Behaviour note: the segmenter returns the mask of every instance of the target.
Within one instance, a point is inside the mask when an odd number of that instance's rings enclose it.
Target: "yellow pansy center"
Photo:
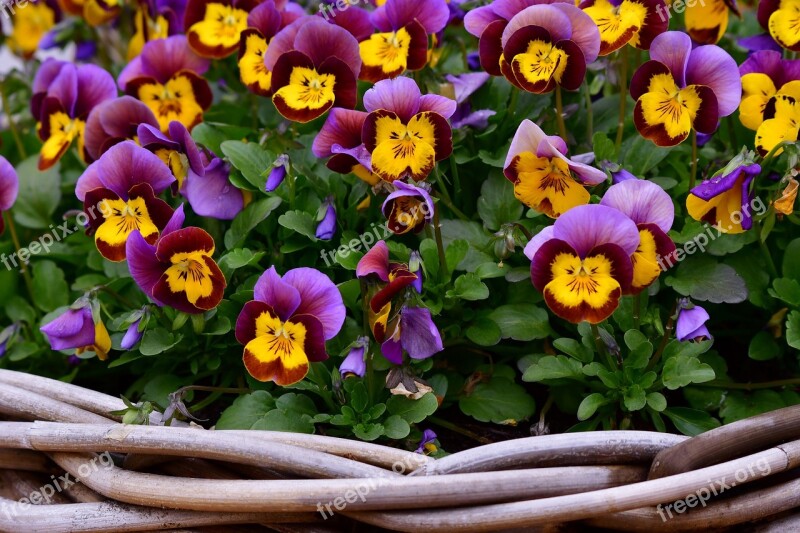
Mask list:
[[[604,44],[604,52],[609,53],[628,43],[635,46],[639,44],[639,31],[644,24],[647,14],[647,7],[640,3],[627,0],[623,1],[619,6],[615,6],[606,0],[599,0],[584,10],[596,23],[601,35],[601,39]]]
[[[185,292],[188,301],[194,305],[199,299],[210,296],[215,288],[211,277],[212,271],[205,260],[211,255],[203,250],[191,252],[180,252],[172,255],[170,259],[171,265],[166,271],[168,288],[174,293]]]
[[[294,109],[304,109],[317,110],[330,104],[335,98],[334,90],[335,78],[333,74],[318,73],[316,69],[303,67],[294,67],[290,76],[289,84],[279,89],[275,94],[280,98],[290,107]]]
[[[401,177],[408,171],[415,179],[419,180],[428,175],[434,164],[436,140],[435,135],[435,127],[427,112],[414,115],[406,125],[397,117],[390,115],[385,115],[378,118],[376,122],[376,147],[372,154],[372,161],[373,171],[387,181],[393,181]]]
[[[105,221],[99,227],[95,235],[95,240],[98,246],[108,245],[113,246],[119,246],[124,244],[131,233],[138,229],[144,238],[151,239],[158,235],[159,230],[151,219],[145,200],[141,197],[131,199],[127,201],[120,199],[115,200],[107,199],[100,203],[100,209]]]
[[[56,112],[51,114],[46,118],[49,129],[49,136],[44,142],[40,151],[42,161],[47,163],[48,166],[53,164],[65,153],[74,140],[77,140],[78,152],[82,158],[84,155],[84,133],[85,121],[78,119],[73,119],[63,112]],[[41,124],[37,128],[42,129]]]
[[[645,122],[650,126],[662,125],[671,139],[685,137],[689,133],[702,103],[699,93],[695,86],[690,86],[680,90],[670,74],[657,74],[650,80],[649,91],[640,98]]]
[[[139,55],[145,43],[154,40],[167,38],[169,34],[169,23],[163,15],[158,15],[155,19],[149,18],[147,8],[140,8],[134,18],[135,32],[129,44],[127,57],[129,61]]]
[[[566,162],[559,158],[538,157],[530,152],[524,152],[515,159],[513,165],[517,180],[514,187],[515,196],[524,204],[555,219],[571,208],[589,203],[590,195],[587,190],[574,179]]]
[[[266,40],[258,34],[252,33],[245,37],[245,50],[238,62],[240,73],[240,78],[243,83],[249,87],[255,87],[262,92],[269,92],[271,85],[271,72],[268,71],[264,63],[263,57],[268,48]]]
[[[545,299],[549,307],[560,316],[575,323],[585,320],[594,323],[599,323],[610,315],[616,307],[621,293],[621,285],[612,275],[613,269],[612,261],[600,253],[583,259],[572,253],[562,252],[555,256],[550,265],[552,279],[544,288]]]
[[[374,34],[368,39],[359,43],[360,54],[364,65],[372,67],[380,67],[386,73],[390,73],[405,70],[407,66],[409,49],[411,42],[411,35],[404,27],[395,32],[381,33]]]
[[[797,141],[800,133],[800,81],[794,81],[784,85],[778,93],[767,104],[775,109],[771,119],[765,121],[759,126],[756,136],[756,146],[761,155],[766,155],[782,142],[787,141],[792,142]],[[782,149],[776,151],[776,156],[784,153]]]
[[[305,345],[307,333],[305,326],[301,323],[284,321],[268,312],[264,312],[256,318],[256,325],[255,338],[246,345],[244,358],[245,364],[250,372],[256,379],[265,380],[273,379],[278,385],[288,385],[301,380],[308,373],[309,358],[305,351]]]
[[[517,70],[530,84],[549,80],[553,78],[560,83],[567,64],[568,56],[566,52],[543,40],[534,40],[529,43],[525,52],[515,56],[512,61]]]
[[[201,119],[203,108],[197,103],[191,81],[185,76],[179,75],[168,80],[166,84],[152,83],[143,84],[138,91],[138,98],[147,105],[155,115],[162,131],[167,131],[169,123],[173,121],[179,121],[187,128],[191,128]]]
[[[227,48],[234,47],[238,44],[241,32],[247,28],[247,12],[233,7],[217,3],[211,3],[207,5],[204,19],[192,26],[191,31],[196,32],[200,42],[208,46],[221,46]]]

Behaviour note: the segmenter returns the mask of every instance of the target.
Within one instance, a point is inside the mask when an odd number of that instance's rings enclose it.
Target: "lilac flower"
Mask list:
[[[13,166],[2,156],[0,156],[0,234],[4,232],[5,222],[3,216],[3,212],[8,211],[13,205],[17,199],[19,188],[19,178]]]
[[[147,311],[145,307],[133,314],[128,320],[133,319],[128,328],[120,343],[122,349],[126,350],[130,350],[137,344],[138,344],[142,337],[144,332],[144,326],[141,325]]]
[[[705,324],[711,318],[706,310],[699,306],[694,305],[688,298],[680,299],[676,330],[676,337],[681,342],[701,341],[713,338],[709,332]]]
[[[435,452],[436,450],[435,442],[437,438],[437,434],[433,430],[427,429],[424,430],[422,438],[418,447],[415,452],[423,455],[426,451]]]
[[[412,284],[417,293],[422,293],[423,283],[422,258],[418,251],[415,250],[411,252],[409,262],[409,271],[418,277]]]
[[[364,357],[369,340],[365,337],[361,337],[352,345],[348,354],[340,366],[339,370],[341,377],[354,376],[363,377],[366,372],[366,363]]]
[[[62,350],[75,349],[77,356],[89,350],[95,352],[100,360],[106,360],[111,347],[111,340],[107,330],[99,315],[99,307],[86,297],[82,297],[78,300],[64,313],[40,328],[41,332],[45,334],[53,350]]]
[[[455,112],[451,118],[451,126],[456,129],[467,126],[473,127],[477,129],[485,129],[488,125],[488,118],[496,114],[496,111],[488,109],[473,111],[471,105],[468,100],[470,96],[488,81],[490,77],[486,72],[479,73],[468,73],[457,76],[447,75],[446,79],[454,86],[456,99],[458,106]]]
[[[433,320],[429,309],[420,307],[404,306],[399,311],[399,320],[395,319],[394,329],[386,340],[381,345],[382,354],[386,359],[395,364],[402,364],[402,355],[404,350],[413,359],[419,360],[429,358],[444,349],[439,330]]]
[[[265,191],[268,192],[272,192],[278,188],[284,180],[287,174],[287,170],[289,159],[287,154],[282,154],[273,162],[273,168],[270,173],[266,182]]]
[[[337,221],[335,205],[332,197],[329,197],[322,205],[320,208],[320,216],[318,216],[319,223],[316,229],[316,237],[321,240],[331,240],[336,232]]]

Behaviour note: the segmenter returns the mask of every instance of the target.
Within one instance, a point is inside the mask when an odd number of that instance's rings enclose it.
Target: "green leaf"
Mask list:
[[[658,392],[653,392],[647,395],[647,405],[652,409],[658,412],[662,412],[666,409],[667,405],[667,401],[664,395]]]
[[[556,356],[544,356],[527,368],[522,379],[527,382],[539,382],[547,380],[564,379],[571,379],[582,381],[584,376],[583,371],[583,365],[578,361],[562,355]]]
[[[748,354],[749,358],[758,361],[766,361],[774,359],[780,356],[781,352],[781,347],[770,333],[766,331],[760,331],[752,338],[749,345]]]
[[[283,201],[277,195],[254,202],[249,205],[240,213],[236,217],[224,237],[225,247],[230,250],[240,246],[250,232],[270,215]]]
[[[380,424],[359,424],[353,427],[354,435],[358,438],[365,441],[373,441],[383,435],[385,430],[384,426]]]
[[[220,259],[218,263],[221,268],[230,272],[247,266],[255,265],[265,254],[265,252],[254,252],[246,248],[237,248],[227,253],[222,257]]]
[[[438,252],[436,242],[432,239],[425,239],[420,242],[419,249],[420,254],[425,265],[425,268],[429,275],[434,278],[438,278],[439,268]]]
[[[690,436],[695,436],[710,430],[720,427],[721,423],[706,412],[683,407],[672,407],[664,410],[663,414],[668,417],[679,431],[684,434]]]
[[[314,433],[313,417],[316,413],[316,409],[312,401],[305,396],[294,393],[285,394],[276,400],[267,391],[254,391],[256,392],[238,397],[231,406],[223,412],[216,426],[216,430],[246,429]]]
[[[727,424],[764,413],[787,407],[787,404],[783,398],[778,392],[770,390],[759,390],[751,393],[747,393],[740,391],[729,391],[725,398],[719,413],[725,423]]]
[[[535,400],[526,392],[523,387],[506,378],[494,377],[489,382],[478,384],[469,396],[463,397],[459,400],[459,406],[462,412],[480,421],[509,425],[516,425],[519,421],[529,418],[535,411]]]
[[[465,259],[470,247],[468,242],[462,239],[456,239],[448,245],[445,251],[445,257],[449,272],[455,271],[460,263]]]
[[[512,304],[500,307],[491,312],[490,317],[500,327],[503,338],[509,338],[519,341],[528,341],[547,338],[551,332],[547,312],[533,304]]]
[[[409,423],[417,423],[421,422],[430,415],[434,413],[438,407],[438,402],[434,393],[427,393],[418,400],[414,400],[401,396],[392,396],[386,403],[388,412],[392,415],[398,415]]]
[[[553,341],[554,348],[570,356],[583,363],[591,363],[594,358],[594,352],[575,339],[567,338],[560,338]]]
[[[385,436],[391,439],[397,440],[406,438],[410,432],[410,427],[408,422],[398,415],[392,415],[385,420],[383,426]]]
[[[715,373],[711,366],[701,362],[698,358],[689,356],[677,356],[669,359],[665,362],[662,376],[662,380],[665,386],[670,390],[675,390],[693,383],[702,383],[715,380]]]
[[[279,217],[278,222],[280,225],[294,232],[296,232],[308,238],[313,242],[317,242],[316,233],[316,222],[313,216],[303,211],[295,210],[284,213]]]
[[[250,429],[257,430],[279,431],[286,432],[312,434],[314,430],[313,418],[308,415],[299,416],[293,411],[289,411],[281,409],[275,409],[266,413],[254,423]]]
[[[25,322],[29,324],[33,324],[36,317],[36,312],[34,309],[25,299],[18,296],[14,296],[5,304],[5,311],[9,319],[13,322]]]
[[[350,405],[356,412],[361,413],[365,411],[369,401],[367,390],[363,382],[361,381],[356,381],[350,392]]]
[[[500,328],[494,321],[487,317],[481,317],[467,328],[466,333],[467,338],[473,342],[481,346],[492,346],[496,345],[501,341],[502,333]]]
[[[778,278],[773,281],[773,286],[769,291],[770,295],[781,300],[789,305],[793,307],[800,307],[800,282],[794,279],[786,278]]]
[[[139,346],[139,350],[142,355],[149,356],[157,355],[162,353],[177,345],[182,339],[182,335],[178,334],[173,334],[162,328],[149,329],[145,332]]]
[[[786,327],[786,339],[788,345],[796,349],[800,350],[800,311],[792,311],[787,318]]]
[[[478,213],[487,228],[493,231],[498,231],[503,224],[514,222],[520,219],[523,211],[523,206],[515,197],[513,184],[501,174],[493,172],[483,183],[481,190],[481,195],[478,199],[477,206]]]
[[[623,396],[623,402],[626,408],[627,409],[632,412],[638,411],[644,408],[647,404],[647,396],[642,387],[637,384],[635,384],[625,390]]]
[[[740,303],[746,300],[748,296],[748,291],[744,279],[730,266],[718,263],[715,259],[705,256],[689,257],[682,262],[674,274],[666,279],[666,284],[684,296],[688,296],[696,300],[717,303]]]
[[[604,132],[596,132],[593,137],[593,151],[595,155],[595,160],[599,162],[604,160],[611,161],[617,161],[615,144]]]
[[[609,401],[602,393],[593,393],[583,399],[578,408],[577,417],[580,421],[585,421],[592,417],[597,411],[601,407],[609,403]]]
[[[32,156],[16,165],[16,170],[19,177],[19,191],[13,210],[14,220],[21,225],[29,228],[40,229],[48,228],[53,221],[53,215],[58,206],[61,199],[61,192],[60,163],[56,163],[53,167],[44,171],[38,170],[38,156]]]
[[[800,282],[800,237],[791,241],[787,247],[783,257],[782,268],[782,273],[784,277],[793,279]]]
[[[474,301],[483,300],[489,297],[489,289],[475,273],[467,273],[460,276],[455,280],[454,289],[447,291],[446,296],[449,298],[458,298],[463,300]]]
[[[35,262],[32,266],[33,286],[33,299],[36,306],[43,311],[50,312],[60,307],[68,305],[69,289],[65,279],[64,272],[52,261],[47,260]]]
[[[644,176],[666,158],[675,147],[664,148],[659,147],[650,141],[642,137],[637,135],[633,139],[624,156],[624,166],[635,175],[640,176]]]
[[[624,358],[624,364],[625,368],[636,369],[641,369],[646,368],[653,353],[653,345],[639,330],[630,330],[625,333],[625,342],[630,350],[630,354]]]
[[[247,143],[235,140],[229,140],[221,143],[220,147],[223,153],[235,168],[239,170],[243,176],[256,190],[263,191],[267,180],[265,173],[272,165],[272,158],[270,154],[256,143]]]

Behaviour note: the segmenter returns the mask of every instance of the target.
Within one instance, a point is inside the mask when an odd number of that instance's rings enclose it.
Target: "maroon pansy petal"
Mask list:
[[[189,253],[201,251],[210,255],[214,252],[215,244],[213,238],[205,230],[194,227],[188,227],[173,232],[168,235],[164,235],[157,243],[156,256],[165,263],[169,263],[172,256],[179,253]]]
[[[663,74],[672,75],[667,65],[657,61],[647,61],[639,67],[632,78],[630,86],[630,92],[633,99],[637,100],[649,91],[650,82],[654,76]]]
[[[647,8],[647,14],[645,18],[643,26],[639,29],[639,39],[636,48],[643,50],[649,50],[654,39],[659,35],[667,31],[669,26],[669,18],[661,15],[662,13],[667,12],[666,3],[662,0],[636,0]]]
[[[481,66],[485,71],[494,76],[501,76],[500,59],[503,53],[503,48],[501,42],[502,35],[507,25],[507,21],[503,20],[498,20],[489,24],[481,35],[479,43],[479,54]]]
[[[335,100],[334,105],[341,108],[352,109],[356,107],[357,99],[358,95],[357,80],[350,67],[337,57],[330,57],[321,64],[318,69],[319,73],[331,74],[335,76],[334,91]]]
[[[377,148],[377,124],[380,119],[388,117],[395,120],[399,118],[397,114],[391,111],[383,109],[371,112],[367,117],[362,128],[362,140],[366,149],[371,153]]]
[[[627,294],[630,289],[633,278],[633,267],[629,255],[618,245],[611,243],[606,243],[595,248],[587,255],[587,259],[596,256],[602,256],[611,262],[612,267],[611,276],[620,284],[623,294]]]
[[[553,275],[551,266],[558,255],[562,254],[577,255],[576,251],[567,243],[559,239],[552,238],[540,246],[533,257],[531,264],[531,277],[534,287],[541,292],[542,292],[548,283],[553,280]]]
[[[464,18],[464,26],[467,31],[475,37],[481,38],[483,33],[490,24],[497,21],[507,20],[495,12],[495,8],[497,1],[495,4],[478,7],[467,12]]]
[[[307,314],[300,314],[292,317],[289,322],[302,325],[305,329],[305,336],[304,351],[310,362],[319,362],[327,360],[329,357],[326,350],[325,343],[324,329],[320,321],[314,316]]]
[[[156,256],[156,247],[148,244],[138,230],[131,233],[128,237],[126,244],[126,257],[129,271],[133,279],[142,290],[146,294],[158,304],[163,306],[164,304],[153,295],[153,288],[162,276],[165,270],[170,265],[160,262]]]
[[[769,20],[772,14],[780,8],[781,0],[760,0],[758,3],[758,7],[757,16],[759,23],[765,30],[769,30]]]
[[[388,247],[385,242],[381,240],[376,243],[360,260],[357,265],[356,274],[358,278],[364,278],[370,275],[374,275],[384,282],[389,282],[389,252]]]
[[[561,80],[559,84],[566,90],[575,91],[579,89],[585,78],[587,67],[586,62],[579,46],[574,42],[570,40],[562,40],[555,44],[555,47],[564,51],[568,57],[566,67]]]
[[[714,133],[717,129],[719,125],[720,113],[717,99],[715,93],[711,88],[704,86],[695,86],[702,103],[697,112],[693,126],[699,133],[710,134]]]
[[[321,158],[333,156],[332,148],[335,144],[345,148],[354,148],[362,144],[361,135],[363,126],[368,114],[362,111],[337,108],[332,109],[320,131],[315,138],[311,148],[314,155]]]
[[[341,11],[334,17],[327,21],[343,28],[356,38],[358,42],[368,39],[375,29],[370,19],[369,12],[362,8],[352,4],[347,10]]]
[[[404,268],[393,270],[389,283],[374,295],[370,302],[370,307],[373,312],[377,313],[396,296],[404,289],[414,283],[418,276]]]
[[[142,198],[145,202],[151,220],[158,229],[162,230],[172,218],[174,211],[165,201],[155,196],[153,189],[149,183],[142,183],[134,186],[129,192],[129,199]]]
[[[262,36],[266,38],[267,42],[279,32],[282,22],[281,12],[276,8],[274,2],[265,1],[257,6],[248,14],[247,21],[248,27],[257,30]],[[241,40],[244,41],[244,33]]]
[[[246,303],[238,316],[235,328],[235,337],[240,344],[245,345],[255,338],[256,338],[257,320],[261,315],[266,313],[277,318],[278,315],[270,305],[262,301],[254,300]]]
[[[425,67],[428,62],[428,35],[422,25],[418,21],[414,21],[404,26],[409,34],[410,40],[407,62],[407,69],[411,71],[419,70]]]
[[[346,29],[328,23],[321,18],[312,17],[312,20],[299,29],[295,38],[295,48],[310,58],[315,65],[320,65],[327,59],[331,57],[337,58],[353,72],[358,72],[361,67],[361,60],[358,42]]]

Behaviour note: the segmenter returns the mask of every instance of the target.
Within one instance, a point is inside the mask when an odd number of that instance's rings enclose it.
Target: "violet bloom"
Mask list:
[[[742,233],[752,228],[753,222],[752,217],[754,208],[755,196],[750,187],[752,180],[761,173],[761,165],[754,163],[754,154],[745,150],[737,156],[723,169],[691,190],[686,202],[688,214],[696,220],[713,225],[721,232],[735,234]]]
[[[172,208],[157,196],[174,181],[174,177],[158,157],[131,141],[125,141],[113,146],[83,172],[76,184],[76,195],[84,204],[84,210],[90,225],[90,232],[94,232],[96,247],[105,258],[117,262],[125,260],[126,241],[131,233],[138,230],[149,243],[154,242],[173,214]]]
[[[586,321],[596,325],[608,318],[617,309],[621,296],[630,290],[633,277],[631,257],[636,251],[640,243],[640,236],[636,224],[625,214],[611,207],[595,204],[578,206],[568,211],[558,218],[553,226],[547,227],[534,236],[525,248],[525,254],[531,261],[531,275],[534,286],[543,293],[548,307],[558,316],[575,324]]]
[[[480,54],[477,52],[470,52],[467,56],[467,65],[470,71],[481,71]]]
[[[14,340],[16,336],[19,331],[20,327],[18,323],[14,323],[0,331],[0,358],[2,358],[6,353],[9,346]]]
[[[85,152],[91,161],[97,160],[111,147],[126,140],[135,140],[137,136],[137,128],[141,125],[149,125],[158,128],[158,123],[152,111],[142,102],[128,95],[105,101],[93,109],[89,115],[85,126],[84,137]]]
[[[423,454],[427,451],[428,452],[435,452],[437,449],[435,445],[435,442],[437,438],[437,434],[432,430],[426,428],[423,433],[421,440],[418,447],[415,451],[415,453]]]
[[[273,162],[273,167],[268,176],[265,187],[265,192],[272,192],[278,188],[283,182],[287,174],[287,170],[289,162],[288,154],[282,154]]]
[[[337,221],[335,205],[333,198],[329,197],[322,205],[319,210],[320,214],[318,217],[319,222],[316,229],[316,238],[322,240],[331,240],[336,233]]]
[[[13,166],[2,156],[0,156],[0,234],[4,233],[5,225],[5,221],[3,213],[9,210],[14,204],[17,198],[19,189],[19,178]]]
[[[120,345],[123,350],[131,350],[141,339],[144,333],[138,329],[141,322],[141,317],[132,323],[131,323],[121,341]]]
[[[688,342],[701,341],[713,339],[705,324],[711,318],[706,310],[699,306],[694,305],[687,297],[679,301],[679,306],[676,330],[676,337],[681,342]]]
[[[311,362],[323,361],[328,358],[324,342],[338,335],[344,322],[346,311],[340,292],[336,286],[327,276],[312,268],[299,268],[290,270],[281,277],[272,266],[258,280],[254,289],[254,300],[246,303],[236,322],[236,338],[244,347],[243,361],[248,372],[258,381],[272,381],[281,386],[291,385],[303,379],[308,372]]]
[[[86,351],[94,351],[100,360],[106,360],[111,347],[111,340],[106,328],[99,316],[99,307],[94,306],[88,299],[84,297],[75,302],[67,311],[40,328],[41,332],[45,334],[53,350],[64,350],[75,349],[78,356]]]
[[[420,233],[425,226],[433,220],[435,205],[429,191],[429,185],[424,182],[417,185],[412,185],[396,180],[392,185],[395,190],[388,195],[382,206],[382,211],[387,220],[388,229],[399,236],[411,232]]]
[[[743,37],[736,39],[737,44],[752,54],[761,51],[770,50],[768,51],[782,52],[782,47],[771,37],[769,33],[754,35],[756,36]]]
[[[37,131],[39,138],[43,141],[38,164],[40,171],[51,167],[64,155],[73,142],[77,141],[80,157],[85,161],[90,161],[82,141],[86,120],[92,109],[104,101],[116,97],[117,92],[111,75],[101,68],[93,65],[77,65],[48,58],[40,67],[33,82],[33,96],[31,102],[31,110],[34,117],[40,125]]]
[[[411,284],[418,293],[422,294],[423,284],[423,280],[422,259],[420,253],[415,250],[411,252],[409,262],[409,270],[418,278]]]
[[[352,173],[364,181],[373,186],[380,182],[380,178],[371,171],[371,155],[362,142],[362,131],[369,113],[361,111],[338,108],[333,108],[314,141],[312,147],[312,151],[317,158],[328,158],[327,167],[333,171],[342,174]]]
[[[440,333],[433,320],[429,309],[420,307],[404,306],[400,309],[399,317],[391,321],[390,326],[394,326],[386,340],[381,344],[381,352],[386,359],[395,364],[402,364],[404,350],[412,359],[419,360],[429,358],[444,349]]]
[[[456,100],[458,106],[451,118],[451,124],[453,128],[458,129],[462,127],[469,126],[479,129],[485,129],[488,125],[488,118],[496,114],[496,111],[487,109],[473,111],[468,98],[489,80],[489,74],[481,72],[482,73],[468,73],[457,76],[447,75],[446,78],[454,87]]]
[[[662,34],[655,38],[650,49],[651,60],[645,63],[636,71],[631,83],[631,96],[637,101],[634,113],[634,121],[639,133],[659,146],[675,146],[684,141],[693,129],[699,133],[712,134],[717,128],[721,117],[729,116],[738,108],[741,99],[742,87],[737,63],[726,51],[715,45],[707,45],[694,48],[690,37],[683,32],[671,31]]]
[[[354,376],[363,377],[366,372],[365,352],[369,342],[366,337],[360,337],[352,346],[348,354],[342,363],[339,368],[339,372],[342,377]]]
[[[609,161],[602,161],[599,165],[602,169],[607,171],[611,174],[612,180],[612,184],[617,184],[626,181],[640,179],[617,163]]]

